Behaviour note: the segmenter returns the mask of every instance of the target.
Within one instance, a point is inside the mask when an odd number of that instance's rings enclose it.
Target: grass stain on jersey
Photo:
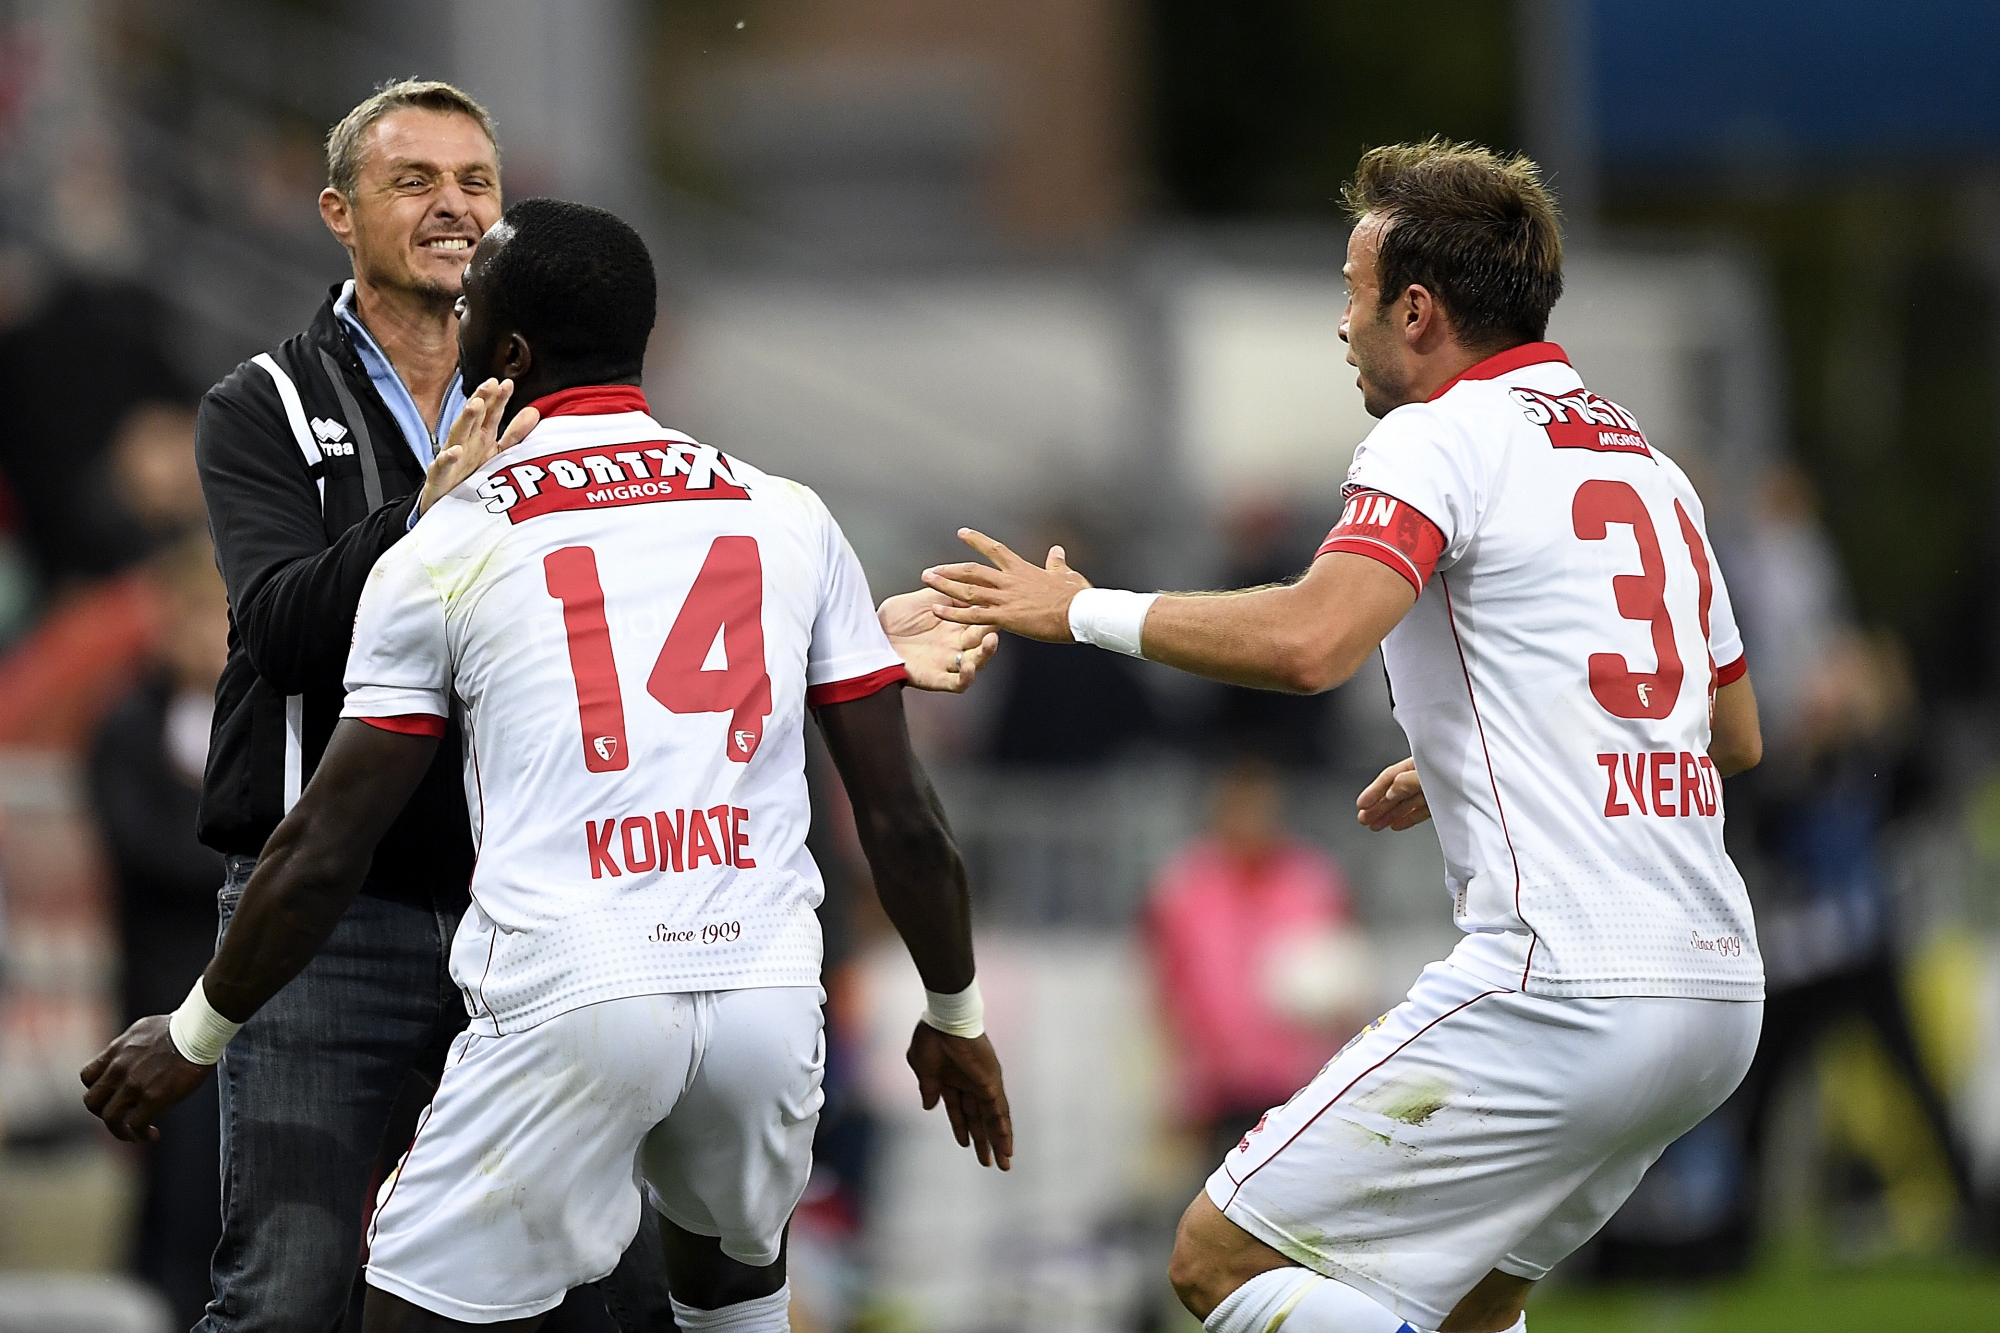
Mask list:
[[[425,565],[441,601],[448,607],[479,584],[484,573],[505,543],[506,531],[502,529],[481,534],[477,544],[438,563],[426,560]]]

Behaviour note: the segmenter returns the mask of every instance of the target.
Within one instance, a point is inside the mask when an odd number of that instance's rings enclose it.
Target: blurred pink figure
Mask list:
[[[1349,920],[1348,894],[1339,870],[1327,855],[1290,837],[1281,825],[1281,790],[1270,769],[1246,763],[1230,770],[1218,787],[1209,831],[1165,866],[1154,887],[1148,923],[1158,986],[1181,1069],[1183,1114],[1187,1123],[1207,1127],[1218,1151],[1232,1145],[1262,1114],[1305,1084],[1339,1045],[1340,1033],[1329,1025],[1349,1015],[1286,1002],[1286,993],[1302,989],[1284,976],[1295,944],[1341,933]]]

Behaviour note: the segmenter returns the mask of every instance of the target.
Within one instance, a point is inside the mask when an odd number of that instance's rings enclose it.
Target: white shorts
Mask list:
[[[1536,1280],[1595,1233],[1627,1197],[1664,1148],[1719,1106],[1747,1072],[1761,1029],[1762,1003],[1668,998],[1550,999],[1493,987],[1446,961],[1427,966],[1403,1003],[1361,1033],[1286,1104],[1269,1112],[1209,1177],[1206,1193],[1231,1221],[1300,1264],[1352,1286],[1419,1327],[1438,1328],[1461,1297],[1492,1269]]]
[[[807,1183],[823,1075],[822,993],[818,987],[783,987],[634,997],[589,1004],[521,1032],[496,1037],[461,1033],[409,1151],[381,1191],[370,1237],[367,1282],[427,1310],[462,1322],[487,1323],[528,1317],[556,1307],[570,1288],[608,1276],[637,1232],[642,1182],[655,1209],[690,1233],[719,1237],[728,1256],[760,1268],[777,1260],[783,1230]]]

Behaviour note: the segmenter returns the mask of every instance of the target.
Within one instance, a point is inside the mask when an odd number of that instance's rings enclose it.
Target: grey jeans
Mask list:
[[[362,896],[353,902],[314,961],[250,1020],[229,1046],[220,1064],[222,1238],[212,1264],[214,1296],[195,1333],[331,1333],[341,1327],[360,1258],[366,1195],[392,1109],[412,1070],[435,1081],[449,1043],[468,1021],[460,993],[448,976],[448,954],[458,914]],[[673,1326],[656,1220],[647,1207],[639,1233],[616,1271],[597,1285],[623,1333],[667,1333]],[[234,855],[219,900],[221,928],[226,929],[256,860]]]

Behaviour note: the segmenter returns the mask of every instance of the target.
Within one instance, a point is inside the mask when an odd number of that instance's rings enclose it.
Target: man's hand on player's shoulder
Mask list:
[[[208,1075],[211,1067],[192,1063],[180,1054],[171,1037],[169,1015],[157,1015],[137,1020],[79,1073],[86,1088],[84,1103],[121,1140],[133,1142],[157,1141],[160,1132],[152,1123],[157,1116],[192,1093]]]
[[[1093,585],[1067,566],[1062,547],[1051,547],[1045,565],[1038,567],[998,541],[969,528],[959,530],[958,537],[992,564],[966,563],[934,567],[923,574],[925,584],[952,599],[935,610],[940,618],[963,624],[989,625],[1041,641],[1065,643],[1074,641],[1069,622],[1069,606],[1076,593]]]
[[[934,589],[923,589],[886,598],[878,609],[879,622],[909,673],[912,686],[926,691],[961,693],[970,687],[976,675],[997,650],[1000,636],[985,625],[967,624],[941,619],[937,608],[950,604],[951,599]]]
[[[514,388],[513,380],[499,381],[487,379],[468,400],[448,434],[446,446],[440,450],[429,467],[416,509],[420,516],[499,453],[519,443],[539,424],[540,414],[532,406],[518,413],[502,434],[498,426]]]
[[[1430,811],[1412,757],[1384,769],[1357,798],[1357,820],[1373,831],[1404,831],[1430,819]]]
[[[1010,1169],[1013,1150],[1011,1120],[1001,1068],[989,1038],[984,1035],[973,1038],[950,1036],[919,1020],[906,1057],[917,1076],[925,1110],[931,1109],[942,1101],[958,1144],[972,1147],[983,1166],[997,1165],[1003,1171]]]

